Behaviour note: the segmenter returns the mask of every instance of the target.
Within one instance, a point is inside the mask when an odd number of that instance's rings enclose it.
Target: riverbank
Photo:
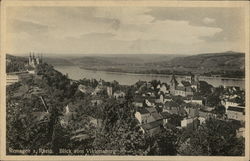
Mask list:
[[[92,68],[84,67],[80,66],[82,67],[78,67],[85,70],[94,71],[101,71],[111,73],[119,74],[119,73],[123,74],[132,75],[148,75],[153,76],[166,77],[170,77],[173,73],[174,72],[165,73],[167,74],[157,73],[146,73],[142,71],[141,72],[125,71],[121,70],[117,71],[113,70],[114,71],[107,69],[102,69]],[[245,80],[245,77],[225,77],[218,75],[209,76],[200,74],[199,75],[198,73],[199,77],[208,78],[216,78],[235,80]],[[175,75],[180,77],[184,77],[188,75],[188,73],[182,74],[177,71],[175,71]]]
[[[55,66],[55,69],[64,74],[68,74],[69,78],[73,80],[77,80],[85,78],[90,79],[94,79],[98,80],[102,79],[109,82],[116,81],[120,83],[118,84],[125,85],[132,85],[139,81],[146,81],[159,80],[162,82],[170,83],[171,75],[148,74],[139,74],[131,73],[113,72],[104,71],[92,70],[88,70],[81,68],[77,66]],[[201,81],[205,81],[214,86],[214,87],[223,86],[234,86],[239,87],[243,89],[245,88],[245,79],[233,78],[208,77],[204,76],[200,76],[199,79]],[[181,82],[184,78],[185,80],[185,75],[181,76],[180,75],[176,75],[176,79]]]

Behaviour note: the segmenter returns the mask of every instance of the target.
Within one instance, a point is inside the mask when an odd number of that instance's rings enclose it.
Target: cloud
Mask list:
[[[23,20],[17,19],[11,19],[10,22],[8,29],[8,32],[24,32],[28,33],[35,34],[43,33],[48,31],[48,26],[43,24],[40,24],[35,22]]]
[[[236,31],[239,27],[232,22],[230,17],[225,17],[225,14],[221,15],[222,11],[220,10],[206,8],[203,13],[199,8],[163,8],[133,7],[36,7],[21,7],[9,11],[7,22],[9,30],[7,31],[13,34],[8,40],[10,50],[14,52],[20,52],[34,51],[67,53],[71,52],[78,53],[183,53],[205,50],[204,46],[208,46],[206,49],[210,51],[220,49],[215,43],[221,41],[220,44],[227,41],[225,44],[232,44],[234,39],[233,34],[241,38]],[[234,16],[236,22],[239,22],[239,16]],[[211,11],[217,11],[216,15]],[[236,44],[242,43],[237,40]],[[230,12],[235,10],[226,10]],[[239,13],[235,11],[234,15]]]
[[[207,17],[206,16],[203,20],[203,23],[207,24],[211,24],[215,23],[215,19]]]

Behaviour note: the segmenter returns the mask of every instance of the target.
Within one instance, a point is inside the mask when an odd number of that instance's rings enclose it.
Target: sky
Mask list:
[[[7,53],[14,54],[22,54],[32,52],[40,53],[75,54],[192,54],[216,52],[231,51],[244,51],[244,12],[238,8],[217,8],[163,7],[7,7],[7,44],[6,42]]]

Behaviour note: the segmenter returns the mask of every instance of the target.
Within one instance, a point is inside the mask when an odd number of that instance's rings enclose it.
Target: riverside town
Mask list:
[[[170,155],[177,156],[181,155],[224,156],[243,156],[245,152],[245,89],[240,86],[233,86],[222,84],[215,86],[202,79],[202,74],[195,72],[189,72],[181,75],[173,69],[168,76],[170,81],[165,81],[154,79],[148,81],[140,79],[133,84],[122,84],[116,80],[110,81],[88,77],[81,75],[82,79],[74,80],[69,73],[62,73],[49,63],[50,59],[42,54],[29,53],[24,56],[17,56],[6,54],[6,100],[7,132],[6,145],[7,155],[134,155]]]

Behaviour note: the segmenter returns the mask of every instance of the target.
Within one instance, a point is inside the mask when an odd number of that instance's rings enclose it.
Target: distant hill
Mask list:
[[[56,66],[74,65],[74,63],[67,59],[63,58],[48,57],[44,57],[44,62],[48,62],[46,63]]]
[[[201,71],[206,72],[210,71],[231,70],[244,70],[245,66],[245,55],[244,53],[234,52],[225,52],[223,53],[212,53],[202,54],[190,56],[182,57],[178,57],[171,60],[172,61],[159,62],[161,65],[178,69],[179,68],[189,68],[195,71]]]
[[[197,74],[206,75],[211,76],[216,75],[228,77],[243,77],[245,69],[245,53],[236,52],[228,51],[230,52],[214,53],[210,53],[185,56],[187,55],[178,55],[170,54],[172,55],[149,54],[126,54],[114,55],[110,54],[100,55],[76,55],[72,56],[68,55],[60,57],[48,56],[44,57],[44,61],[55,66],[63,66],[76,65],[82,68],[92,70],[99,70],[117,72],[141,73],[148,74],[171,74],[174,70],[177,74],[184,75],[190,72]]]

